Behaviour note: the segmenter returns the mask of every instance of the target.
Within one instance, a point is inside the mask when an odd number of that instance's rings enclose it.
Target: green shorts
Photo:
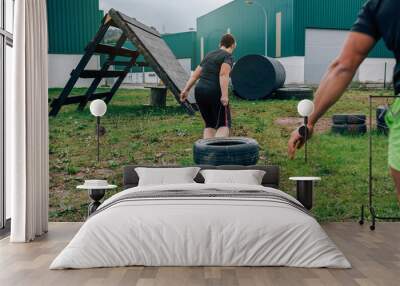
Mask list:
[[[390,108],[390,111],[386,115],[385,120],[390,129],[389,136],[388,156],[389,166],[395,170],[400,171],[400,99],[396,99],[396,100]]]

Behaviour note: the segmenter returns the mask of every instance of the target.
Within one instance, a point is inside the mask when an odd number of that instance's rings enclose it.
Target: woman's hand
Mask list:
[[[186,100],[187,101],[189,95],[189,91],[185,90],[183,90],[180,95],[180,100],[183,104]]]
[[[227,107],[229,104],[229,97],[227,96],[221,96],[221,102],[224,107]]]

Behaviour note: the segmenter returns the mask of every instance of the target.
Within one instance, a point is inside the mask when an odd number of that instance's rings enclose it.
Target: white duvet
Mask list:
[[[350,264],[342,253],[331,240],[314,218],[290,205],[260,199],[232,198],[163,198],[161,199],[146,199],[135,201],[124,201],[111,206],[88,219],[68,245],[51,264],[50,269],[108,267],[141,265],[148,266],[273,266],[351,268]],[[184,184],[160,186],[138,187],[126,190],[105,201],[100,208],[131,192],[175,190],[201,190],[213,188],[219,190],[263,190],[284,196],[296,202],[294,198],[278,190],[257,186],[230,184]]]

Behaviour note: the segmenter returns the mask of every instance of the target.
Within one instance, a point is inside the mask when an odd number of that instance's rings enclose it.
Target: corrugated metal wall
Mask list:
[[[268,56],[274,57],[276,54],[276,13],[282,12],[282,40],[281,44],[282,50],[282,56],[288,56],[293,54],[293,0],[258,0],[257,4],[249,5],[245,4],[243,0],[236,0],[199,18],[197,22],[198,35],[197,52],[197,62],[200,62],[200,43],[202,36],[204,39],[204,49],[205,54],[218,47],[220,37],[230,28],[230,32],[237,38],[238,46],[234,56],[239,58],[247,54],[265,54],[265,17],[261,7],[258,5],[262,5],[265,9],[267,14],[268,30]]]
[[[294,43],[294,55],[304,56],[305,42],[305,29],[308,28],[335,29],[344,30],[349,30],[353,24],[362,6],[367,1],[365,0],[294,0],[294,32],[295,36]],[[393,54],[385,47],[383,42],[381,41],[369,56],[372,57],[393,57]]]
[[[276,13],[282,12],[282,37],[281,41],[282,57],[297,56],[305,56],[305,28],[320,28],[349,30],[354,22],[361,7],[366,0],[257,0],[266,9],[268,16],[268,56],[276,57]],[[234,55],[237,59],[246,54],[264,54],[265,30],[265,19],[261,8],[255,4],[251,6],[246,5],[243,0],[235,0],[197,19],[197,53],[196,62],[200,63],[201,47],[201,38],[204,38],[204,54],[208,53],[214,49],[218,48],[219,38],[230,28],[231,33],[237,38],[238,48]],[[392,57],[392,53],[385,48],[381,41],[371,54],[370,57]]]
[[[102,13],[99,9],[99,0],[47,0],[48,23],[49,37],[49,53],[54,54],[82,54],[85,47],[94,36],[98,29],[101,21]]]

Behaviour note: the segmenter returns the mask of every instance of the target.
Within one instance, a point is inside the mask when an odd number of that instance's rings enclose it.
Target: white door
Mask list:
[[[306,29],[305,50],[305,82],[308,84],[319,84],[322,78],[330,64],[340,53],[343,45],[349,32],[341,30],[319,29]],[[358,73],[354,78],[358,80]]]

